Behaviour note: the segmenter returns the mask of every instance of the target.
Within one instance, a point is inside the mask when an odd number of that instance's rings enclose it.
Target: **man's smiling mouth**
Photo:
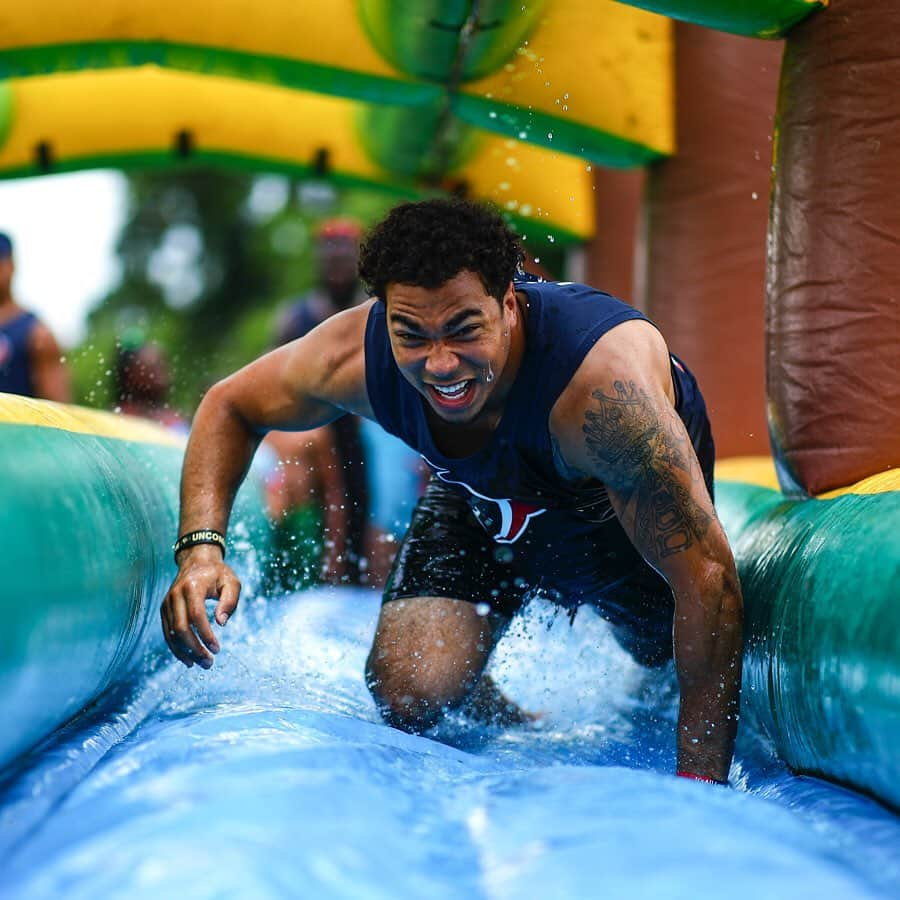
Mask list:
[[[474,390],[475,379],[466,379],[447,385],[438,385],[431,383],[427,383],[426,387],[438,405],[446,408],[463,406],[467,404]]]
[[[466,389],[469,383],[469,380],[465,380],[446,386],[440,386],[435,384],[429,385],[444,397],[453,398],[459,397]]]

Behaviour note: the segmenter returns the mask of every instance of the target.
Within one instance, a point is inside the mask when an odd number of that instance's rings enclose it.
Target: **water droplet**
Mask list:
[[[487,616],[490,612],[490,608],[489,603],[481,602],[476,604],[475,608],[476,614],[482,617]]]
[[[548,132],[547,135],[548,140],[551,140],[551,142],[553,138],[553,134],[552,132]]]
[[[489,118],[496,119],[497,115],[496,111],[490,111],[489,114]]]
[[[754,191],[755,192],[752,192],[751,196],[753,200],[757,200],[758,198],[758,193]]]

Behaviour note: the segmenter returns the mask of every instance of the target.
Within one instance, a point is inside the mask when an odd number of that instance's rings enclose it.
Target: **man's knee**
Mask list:
[[[420,733],[437,724],[447,711],[463,701],[469,691],[448,691],[447,686],[435,682],[433,678],[421,676],[417,678],[415,671],[404,666],[402,671],[393,671],[390,665],[383,657],[379,659],[379,651],[374,647],[366,664],[366,684],[380,714],[385,722],[393,727],[412,733]]]
[[[421,731],[434,725],[446,711],[459,705],[464,701],[480,676],[492,647],[491,624],[479,615],[471,604],[446,598],[412,598],[387,602],[382,608],[378,626],[366,668],[366,680],[373,697],[385,720],[397,727],[410,731]]]

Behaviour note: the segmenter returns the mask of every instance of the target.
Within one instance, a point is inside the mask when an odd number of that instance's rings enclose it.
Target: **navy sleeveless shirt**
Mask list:
[[[34,314],[26,312],[19,316],[0,324],[0,392],[30,396],[35,396],[35,390],[31,372],[31,363],[29,358],[28,343],[32,330],[38,321]]]
[[[427,422],[424,398],[404,379],[392,356],[383,301],[371,306],[365,337],[366,380],[369,400],[378,424],[419,452],[438,478],[465,490],[472,510],[497,543],[512,543],[521,535],[531,518],[551,509],[564,510],[583,521],[600,523],[614,516],[603,484],[594,478],[572,481],[563,477],[556,468],[548,421],[553,406],[594,344],[611,329],[627,320],[647,320],[643,314],[618,299],[583,284],[543,281],[519,272],[514,280],[515,289],[527,295],[526,340],[521,363],[500,421],[487,443],[478,451],[464,458],[445,457],[434,443]],[[672,371],[676,387],[676,407],[699,451],[710,435],[705,409],[694,379],[681,362],[673,357]],[[712,439],[703,454],[708,456],[711,483]]]

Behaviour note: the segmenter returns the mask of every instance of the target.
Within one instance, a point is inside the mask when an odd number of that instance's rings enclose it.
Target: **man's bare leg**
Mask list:
[[[415,733],[433,726],[447,711],[464,703],[478,683],[495,642],[494,630],[489,617],[478,615],[473,604],[448,598],[425,597],[393,600],[382,606],[374,641],[366,666],[366,681],[385,720],[395,727]]]
[[[483,674],[465,702],[464,711],[478,721],[501,726],[520,725],[535,722],[542,718],[542,714],[530,712],[523,709],[505,695],[488,674]]]

